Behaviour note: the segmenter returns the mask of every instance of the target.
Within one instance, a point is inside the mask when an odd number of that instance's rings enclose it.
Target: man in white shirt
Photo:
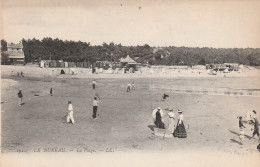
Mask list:
[[[68,112],[67,119],[67,123],[71,123],[70,122],[74,125],[75,123],[73,115],[73,106],[71,101],[68,101]]]
[[[97,97],[94,97],[93,104],[93,117],[92,115],[93,119],[96,119],[97,109],[99,102],[97,99]]]

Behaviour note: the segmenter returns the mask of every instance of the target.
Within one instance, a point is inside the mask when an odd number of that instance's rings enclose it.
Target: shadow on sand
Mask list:
[[[157,126],[153,125],[148,125],[148,129],[149,128],[153,131],[155,130],[153,129]]]
[[[237,135],[238,136],[240,136],[240,134],[234,131],[230,130],[227,130],[230,132]],[[252,139],[252,137],[247,135],[243,135],[247,138],[250,139]]]
[[[242,143],[234,139],[230,139],[231,141],[240,145],[242,145]]]

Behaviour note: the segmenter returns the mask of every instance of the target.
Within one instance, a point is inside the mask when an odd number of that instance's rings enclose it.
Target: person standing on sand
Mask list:
[[[162,119],[163,118],[165,114],[164,113],[161,107],[158,107],[152,111],[152,115],[155,126],[156,124],[156,113],[159,109]]]
[[[251,111],[247,111],[246,114],[246,119],[248,124],[251,124],[251,118],[252,112]]]
[[[169,109],[170,112],[168,113],[169,119],[168,131],[172,134],[174,133],[175,125],[175,120],[174,122],[175,118],[175,114],[173,113],[173,109]]]
[[[244,131],[245,125],[244,127],[243,123],[241,115],[239,118],[239,123],[240,133],[239,137],[240,139],[240,143],[243,144],[244,140]]]
[[[71,123],[74,125],[75,123],[73,115],[73,106],[71,101],[68,101],[68,109],[67,122],[68,124]]]
[[[130,92],[131,86],[131,84],[129,82],[127,86],[127,91],[125,92]]]
[[[178,115],[179,113],[178,119],[177,126],[174,133],[174,137],[183,138],[187,138],[187,135],[185,127],[183,121],[184,121],[184,117],[181,110],[178,109]]]
[[[53,89],[51,87],[50,92],[50,96],[53,96]]]
[[[93,119],[96,119],[97,115],[97,110],[99,102],[97,99],[97,97],[94,97],[93,104],[93,117],[92,115]]]
[[[162,120],[162,115],[161,117],[160,109],[158,109],[156,113],[156,127],[159,128],[164,128]]]
[[[257,148],[260,153],[260,144],[258,144]]]
[[[251,123],[254,123],[255,119],[257,119],[257,113],[254,109],[252,112],[251,119]]]
[[[135,85],[133,81],[132,84],[132,89],[135,90]]]
[[[96,84],[95,78],[92,82],[92,86],[93,90],[95,90]]]
[[[23,105],[22,104],[22,99],[23,97],[22,90],[21,88],[17,94],[19,99],[19,106]]]
[[[257,118],[254,118],[254,129],[252,137],[254,138],[255,135],[257,135],[259,139],[259,124]]]

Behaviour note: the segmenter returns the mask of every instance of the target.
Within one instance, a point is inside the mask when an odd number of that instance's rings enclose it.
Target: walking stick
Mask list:
[[[166,132],[167,132],[167,129],[165,127],[164,137],[163,135],[163,140],[164,140]]]

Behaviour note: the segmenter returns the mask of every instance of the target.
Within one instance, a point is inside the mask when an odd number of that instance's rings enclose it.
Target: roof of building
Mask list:
[[[14,44],[10,43],[12,44],[7,44],[7,48],[23,48],[23,45],[21,43],[15,44]]]
[[[132,64],[137,62],[135,61],[134,61],[128,54],[126,58],[122,58],[121,57],[120,62],[125,63],[131,63]]]

